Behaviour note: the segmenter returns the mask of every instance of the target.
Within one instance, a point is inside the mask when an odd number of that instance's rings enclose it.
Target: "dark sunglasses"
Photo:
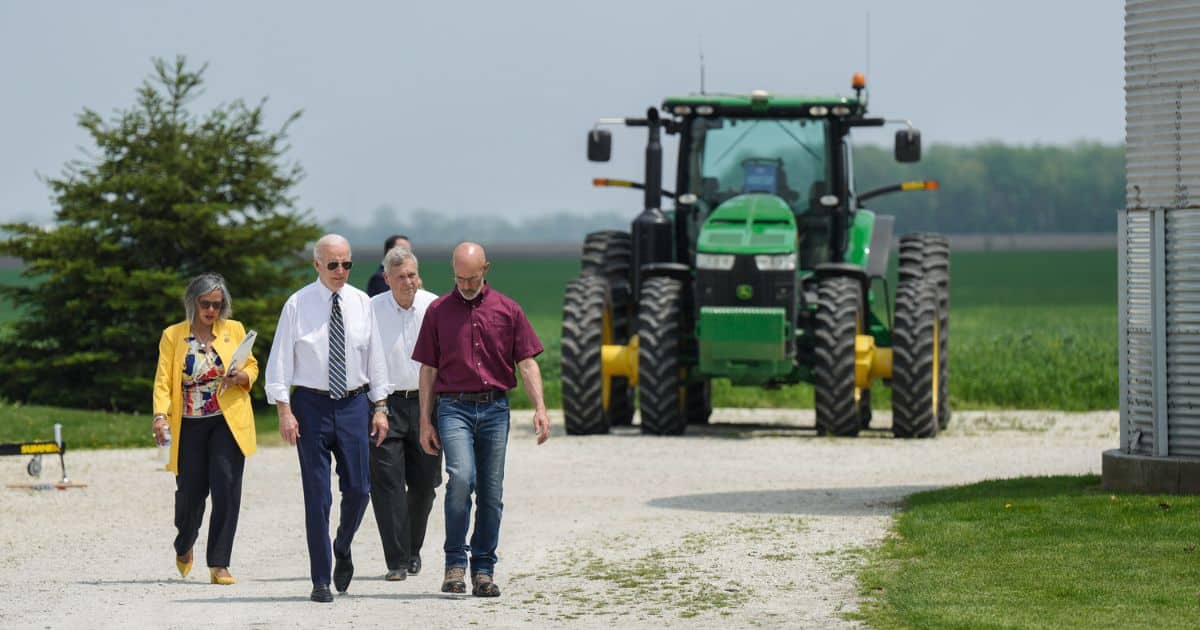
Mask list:
[[[326,268],[331,271],[336,270],[340,263],[342,268],[346,270],[350,270],[353,265],[353,261],[344,261],[340,262],[334,261],[326,263]]]
[[[201,310],[214,309],[218,309],[222,308],[224,304],[222,300],[213,301],[203,300],[198,300],[198,305]]]

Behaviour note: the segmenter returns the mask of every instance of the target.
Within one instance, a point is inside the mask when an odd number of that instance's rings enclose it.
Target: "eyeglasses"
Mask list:
[[[341,261],[340,263],[337,261],[333,261],[326,263],[327,270],[332,271],[336,270],[339,265],[346,270],[350,270],[353,265],[353,261]]]
[[[223,300],[212,301],[204,300],[198,300],[198,304],[201,310],[214,309],[218,309],[222,308],[224,303]]]

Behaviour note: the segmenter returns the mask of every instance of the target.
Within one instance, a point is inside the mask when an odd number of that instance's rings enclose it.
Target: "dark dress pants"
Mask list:
[[[407,567],[410,559],[419,555],[425,539],[428,518],[436,495],[435,488],[441,484],[441,455],[430,456],[421,449],[419,442],[419,400],[415,397],[408,398],[394,394],[388,398],[389,412],[389,430],[384,442],[378,446],[372,446],[370,456],[371,480],[371,499],[383,546],[387,568],[392,571]]]
[[[223,415],[199,419],[183,419],[179,439],[177,486],[175,497],[175,524],[178,532],[174,544],[176,555],[185,555],[193,546],[198,536],[208,495],[212,494],[212,510],[206,554],[207,567],[229,567],[233,542],[238,522],[245,457],[238,446]]]
[[[305,507],[305,523],[312,581],[314,585],[328,585],[331,581],[333,555],[349,557],[352,539],[360,524],[369,500],[369,402],[365,392],[338,401],[297,387],[292,394],[291,407],[300,427],[297,448],[301,472]],[[331,549],[329,535],[329,520],[332,501],[330,471],[331,457],[335,460],[341,496],[339,525]]]

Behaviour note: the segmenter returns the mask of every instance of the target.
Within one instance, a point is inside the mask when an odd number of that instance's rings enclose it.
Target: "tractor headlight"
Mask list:
[[[796,258],[795,254],[785,254],[783,255],[755,255],[755,263],[759,271],[794,271],[796,268]]]
[[[731,254],[715,254],[697,253],[696,258],[696,265],[698,269],[717,270],[729,270],[733,268],[735,261],[735,256]]]

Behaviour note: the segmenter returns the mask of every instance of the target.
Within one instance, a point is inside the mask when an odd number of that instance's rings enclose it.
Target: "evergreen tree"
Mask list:
[[[87,159],[68,162],[60,177],[47,180],[57,206],[52,226],[23,223],[3,225],[10,237],[0,243],[0,253],[23,259],[30,286],[0,288],[22,314],[0,338],[0,395],[11,400],[114,410],[148,410],[161,329],[183,319],[182,292],[189,278],[210,270],[224,275],[233,298],[234,317],[260,333],[255,353],[264,360],[283,299],[307,278],[298,276],[309,264],[302,248],[319,234],[307,213],[296,210],[289,192],[302,176],[301,167],[285,160],[287,128],[301,115],[294,112],[276,132],[264,130],[263,101],[251,108],[239,100],[198,116],[187,107],[200,94],[205,67],[192,71],[181,56],[173,62],[154,60],[154,71],[137,92],[136,105],[107,119],[86,108],[77,120],[96,146]]]

